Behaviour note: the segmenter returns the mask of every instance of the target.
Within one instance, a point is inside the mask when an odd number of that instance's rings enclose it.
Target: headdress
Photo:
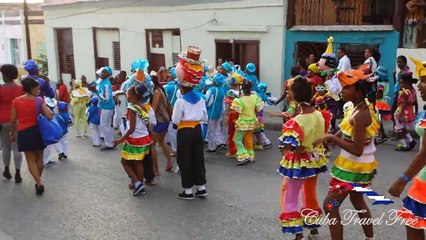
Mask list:
[[[422,62],[421,62],[415,58],[411,57],[410,58],[413,62],[415,65],[415,72],[418,77],[426,76],[426,61]]]
[[[236,73],[235,73],[231,75],[227,82],[229,86],[233,86],[240,85],[243,83],[244,79],[240,74]]]
[[[90,98],[90,103],[93,104],[97,104],[99,100],[100,99],[96,96],[92,96],[94,97]]]
[[[233,70],[231,64],[229,62],[225,62],[222,64],[222,68],[229,74],[233,72]]]
[[[222,74],[219,73],[215,75],[214,74],[213,81],[216,85],[217,86],[222,86],[226,80],[226,77]],[[207,86],[207,83],[206,84]]]
[[[248,63],[246,66],[246,72],[252,74],[254,74],[256,71],[256,67],[254,63]]]
[[[62,112],[66,111],[68,106],[66,102],[60,101],[57,102],[58,111]]]
[[[214,66],[209,66],[205,74],[206,74],[207,77],[211,78],[217,74],[217,71]]]
[[[333,46],[332,44],[334,40],[334,38],[330,36],[327,40],[328,44],[326,51],[322,54],[320,61],[319,60],[318,64],[321,70],[325,71],[336,68],[337,66],[337,60],[335,55],[333,52]]]
[[[266,93],[268,85],[266,85],[268,84],[264,82],[260,82],[258,85],[258,89],[261,91]]]
[[[207,60],[200,58],[201,52],[201,48],[193,46],[188,46],[186,53],[179,54],[180,60],[176,67],[177,76],[179,80],[179,85],[187,87],[194,87],[198,85],[200,81],[204,74],[204,70],[203,65]]]
[[[24,64],[24,68],[27,72],[32,73],[38,70],[39,69],[37,63],[33,60],[31,59],[27,61]]]
[[[350,73],[341,71],[337,74],[337,78],[339,79],[341,86],[342,87],[344,87],[352,85],[359,81],[360,79],[351,74]]]

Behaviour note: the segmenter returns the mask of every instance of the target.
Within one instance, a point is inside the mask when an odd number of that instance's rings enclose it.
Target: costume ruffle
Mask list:
[[[340,155],[335,159],[334,166],[337,168],[344,171],[354,173],[358,173],[371,174],[377,168],[378,164],[376,160],[372,162],[365,163],[352,161],[346,158],[341,155]]]
[[[286,234],[297,234],[303,232],[303,228],[302,228],[304,224],[302,215],[298,212],[292,212],[288,213],[282,213],[279,217],[279,221],[282,227],[282,232]]]
[[[120,153],[121,157],[126,160],[142,160],[146,157],[145,156],[149,154],[152,141],[151,137],[148,134],[147,136],[140,138],[127,138],[124,142],[122,149]]]
[[[293,119],[292,119],[283,124],[282,130],[283,134],[282,135],[279,139],[280,141],[280,145],[282,145],[289,144],[296,148],[300,146],[304,138],[304,134],[301,128],[297,122]]]
[[[140,106],[133,104],[132,104],[128,106],[127,109],[132,111],[136,113],[137,117],[141,118],[144,123],[147,124],[149,123],[149,114],[143,110],[142,109]]]
[[[354,173],[350,172],[340,169],[335,166],[333,166],[330,172],[332,176],[338,180],[345,182],[359,184],[370,184],[377,172],[376,170],[370,173]]]
[[[366,128],[366,134],[365,138],[366,142],[371,141],[372,138],[376,136],[380,128],[380,124],[378,120],[378,116],[376,112],[374,110],[374,106],[373,106],[367,102],[369,108],[372,121],[371,125]],[[345,112],[345,114],[344,118],[339,126],[342,132],[342,136],[346,139],[352,141],[353,139],[353,126],[349,123],[349,119],[355,109],[355,108],[352,107]]]
[[[254,130],[258,128],[259,126],[258,121],[256,117],[255,117],[251,119],[243,119],[239,118],[235,123],[235,129],[240,130]]]
[[[408,196],[404,198],[403,203],[403,208],[398,211],[398,216],[405,220],[405,224],[410,227],[418,229],[426,229],[426,197],[424,193],[426,192],[426,181],[421,180],[419,177],[415,177],[412,185],[408,191]]]
[[[328,170],[326,165],[327,161],[326,157],[317,153],[299,153],[291,151],[288,151],[283,157],[280,163],[278,171],[282,176],[290,178],[300,179],[312,177]]]

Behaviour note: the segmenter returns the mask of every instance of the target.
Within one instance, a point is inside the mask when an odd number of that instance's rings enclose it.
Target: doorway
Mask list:
[[[217,64],[218,60],[221,59],[225,61],[233,59],[235,64],[241,66],[241,70],[245,70],[245,66],[249,63],[254,63],[256,67],[256,76],[260,74],[259,54],[260,56],[259,46],[260,42],[255,40],[215,40],[216,48],[216,60],[215,64]]]
[[[71,79],[75,79],[75,66],[74,62],[73,43],[73,37],[71,28],[67,28],[65,29],[56,29],[56,34],[58,49],[58,57],[60,70],[60,74],[61,78],[65,75],[70,75]]]

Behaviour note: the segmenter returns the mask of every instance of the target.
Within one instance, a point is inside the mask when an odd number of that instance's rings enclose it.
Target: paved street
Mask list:
[[[176,199],[176,195],[180,188],[180,175],[162,172],[155,187],[148,187],[146,196],[133,197],[127,187],[129,182],[120,164],[118,151],[102,152],[91,147],[90,139],[77,139],[70,135],[70,148],[69,159],[61,162],[56,166],[46,169],[44,175],[45,193],[41,198],[34,194],[34,182],[23,164],[23,183],[18,185],[0,178],[0,239],[145,239],[149,240],[196,239],[243,239],[247,240],[274,239],[293,239],[282,234],[276,219],[280,213],[279,204],[279,194],[281,178],[276,171],[280,158],[280,154],[277,148],[256,153],[256,163],[245,166],[237,167],[233,161],[225,158],[224,154],[206,155],[207,178],[209,195],[205,200],[184,201]],[[387,188],[406,166],[416,152],[403,153],[393,151],[394,141],[379,146],[376,156],[380,163],[378,175],[372,188],[379,193],[386,193]],[[401,225],[387,226],[383,225],[375,227],[376,239],[404,239],[406,229]],[[351,224],[345,227],[345,239],[364,239],[361,227]],[[328,188],[329,172],[320,176],[318,189],[319,199],[323,200]],[[372,206],[373,216],[378,218],[384,212],[401,206],[400,199],[394,199],[397,203],[387,206]],[[329,239],[328,227],[320,229],[321,239]],[[268,131],[268,136],[272,139],[277,139],[280,131]],[[165,158],[161,155],[161,169],[164,169]],[[350,208],[346,201],[341,209]],[[337,154],[336,148],[331,159]],[[370,206],[373,201],[367,200]]]

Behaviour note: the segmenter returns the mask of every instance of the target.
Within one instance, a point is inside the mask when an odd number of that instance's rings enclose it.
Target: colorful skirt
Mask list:
[[[413,184],[408,191],[407,196],[403,200],[403,208],[398,211],[398,216],[403,219],[406,226],[416,229],[426,229],[426,195],[424,194],[426,191],[426,180],[423,180],[417,176],[414,179]]]
[[[281,161],[279,166],[278,171],[281,175],[288,178],[297,179],[302,179],[311,177],[315,176],[320,173],[328,171],[326,166],[327,160],[325,156],[315,152],[308,152],[300,153],[289,151],[283,157]]]
[[[130,137],[125,140],[120,154],[121,154],[122,159],[127,160],[139,161],[144,160],[145,156],[149,155],[152,142],[151,136],[147,134],[147,136],[139,138],[130,138]]]

